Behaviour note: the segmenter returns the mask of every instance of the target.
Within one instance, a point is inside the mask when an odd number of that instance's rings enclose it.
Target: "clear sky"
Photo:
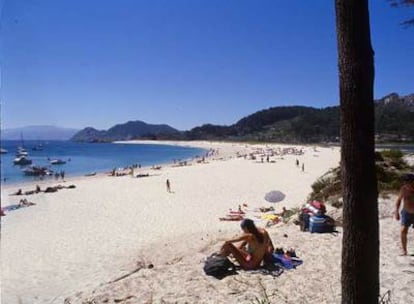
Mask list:
[[[0,54],[1,64],[1,128],[11,128],[32,125],[54,125],[63,127],[107,129],[116,124],[132,120],[139,120],[156,124],[165,123],[181,130],[187,130],[205,123],[230,125],[247,115],[266,108],[284,105],[331,106],[339,103],[334,1],[327,0],[83,0],[1,0]],[[395,91],[402,96],[414,92],[414,28],[404,29],[399,23],[413,17],[413,8],[393,8],[384,0],[371,0],[370,5],[372,39],[376,64],[375,99]]]

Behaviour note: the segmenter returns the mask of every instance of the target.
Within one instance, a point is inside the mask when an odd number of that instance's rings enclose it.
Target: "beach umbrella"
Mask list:
[[[276,191],[271,191],[266,194],[264,198],[265,198],[266,201],[274,203],[282,201],[285,197],[285,194],[280,191],[274,190]]]

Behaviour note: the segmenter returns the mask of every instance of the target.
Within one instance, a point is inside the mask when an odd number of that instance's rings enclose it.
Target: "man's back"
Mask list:
[[[406,185],[404,185],[401,189],[401,194],[400,194],[403,200],[403,206],[404,210],[410,213],[414,214],[414,188],[411,183]]]

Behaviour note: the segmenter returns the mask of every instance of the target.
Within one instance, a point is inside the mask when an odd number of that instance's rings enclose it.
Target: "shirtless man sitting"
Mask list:
[[[414,226],[414,174],[408,174],[403,177],[405,184],[401,187],[400,192],[395,204],[395,216],[396,220],[401,220],[401,235],[402,255],[407,255],[407,235],[410,224]],[[400,214],[399,212],[400,206],[403,200],[403,207]]]
[[[271,258],[274,248],[268,232],[262,228],[257,228],[251,219],[244,219],[241,223],[241,227],[244,233],[241,235],[226,241],[222,247],[220,253],[221,255],[226,256],[232,254],[243,269],[248,270],[258,268],[263,260],[267,261]],[[240,246],[236,247],[233,243],[237,243],[242,242]]]

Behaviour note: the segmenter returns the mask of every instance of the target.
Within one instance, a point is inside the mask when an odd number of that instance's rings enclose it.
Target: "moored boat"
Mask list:
[[[23,169],[24,174],[30,176],[39,176],[52,175],[53,171],[48,169],[47,167],[34,166],[30,166],[30,167]]]
[[[18,165],[28,165],[32,164],[32,160],[29,159],[25,156],[20,156],[18,157],[13,160],[13,164]]]
[[[50,164],[55,165],[67,164],[65,163],[67,162],[61,159],[54,159],[50,161]]]
[[[7,154],[8,152],[8,150],[1,148],[0,149],[0,154]]]
[[[22,147],[19,147],[17,148],[16,157],[27,156],[28,156],[28,154],[27,150]]]

